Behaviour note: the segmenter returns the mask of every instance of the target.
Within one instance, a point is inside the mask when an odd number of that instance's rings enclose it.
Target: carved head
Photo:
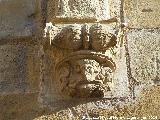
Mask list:
[[[74,25],[70,25],[62,29],[62,30],[57,36],[55,39],[55,44],[59,47],[63,49],[63,48],[66,49],[71,49],[75,50],[79,49],[82,45],[81,34],[81,26],[80,26],[76,24]]]
[[[58,54],[60,54],[59,50],[63,54],[54,56],[54,59],[56,59],[56,63],[54,71],[55,72],[54,76],[55,83],[57,87],[59,92],[63,96],[88,98],[99,97],[103,97],[105,93],[111,90],[112,88],[110,84],[112,83],[113,73],[115,70],[116,66],[114,62],[110,56],[102,53],[103,52],[109,48],[115,46],[116,42],[116,37],[115,35],[111,33],[101,25],[97,24],[90,27],[90,30],[87,24],[83,27],[80,25],[74,24],[63,28],[56,36],[52,42],[52,44],[56,45],[57,46],[54,52]]]
[[[90,33],[91,41],[92,48],[98,51],[102,51],[108,49],[106,48],[112,47],[116,45],[116,36],[114,34],[110,33],[107,31],[106,32],[106,28],[100,24],[95,24],[97,25],[93,25],[90,29]]]
[[[111,90],[111,86],[110,85],[112,82],[113,73],[115,68],[115,66],[114,62],[110,59],[104,56],[101,56],[97,54],[88,52],[88,54],[85,54],[86,51],[81,51],[81,54],[80,52],[76,53],[76,56],[72,55],[67,59],[61,61],[56,67],[56,79],[59,85],[60,85],[60,89],[59,89],[62,94],[72,97],[92,98],[97,97],[95,98],[103,97],[105,92],[107,92]]]

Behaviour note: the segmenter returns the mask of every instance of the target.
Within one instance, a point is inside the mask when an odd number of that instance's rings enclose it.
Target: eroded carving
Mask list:
[[[111,89],[109,85],[110,84],[112,83],[112,70],[108,67],[104,67],[94,60],[85,59],[81,59],[74,62],[70,61],[69,62],[64,64],[64,66],[59,69],[59,77],[56,79],[60,82],[61,88],[61,92],[72,97],[102,97],[104,96],[104,92],[110,91]]]
[[[62,94],[72,97],[104,97],[104,94],[112,89],[112,81],[113,73],[115,70],[116,66],[112,59],[100,54],[94,53],[93,53],[90,51],[79,51],[72,54],[58,63],[55,70],[56,72],[56,79],[59,85],[60,89],[59,89]]]
[[[55,38],[54,37],[53,44],[54,44],[59,47],[63,49],[63,48],[66,49],[71,49],[76,50],[82,47],[81,31],[81,26],[76,24],[72,25],[70,25],[66,27],[63,28],[60,33],[59,32]]]
[[[49,32],[50,40],[53,44],[63,49],[72,49],[76,50],[83,47],[83,49],[92,49],[96,51],[104,51],[110,48],[112,48],[116,46],[117,42],[117,37],[106,28],[102,25],[98,23],[94,25],[92,25],[89,29],[89,25],[87,24],[83,25],[83,26],[76,24],[70,25],[65,27],[59,32],[57,32],[58,27],[57,29],[54,25],[46,26],[45,31],[45,36],[46,38],[46,33]]]
[[[116,46],[117,42],[116,39],[117,39],[115,35],[106,30],[106,28],[100,24],[95,24],[97,25],[93,25],[90,29],[90,36],[92,48],[98,51],[99,50],[103,51],[104,50],[108,49],[108,48]]]
[[[115,49],[117,42],[117,38],[115,34],[110,32],[111,31],[101,24],[97,23],[93,25],[83,24],[85,25],[74,24],[63,27],[59,32],[53,30],[55,37],[50,37],[51,43],[56,49],[57,55],[60,50],[63,55],[56,60],[54,72],[54,76],[53,80],[54,80],[57,87],[57,91],[64,97],[74,97],[80,98],[78,97],[86,98],[103,97],[113,89],[113,81],[112,81],[116,67],[113,57],[113,52],[109,49]],[[54,59],[56,59],[55,57],[54,55]]]

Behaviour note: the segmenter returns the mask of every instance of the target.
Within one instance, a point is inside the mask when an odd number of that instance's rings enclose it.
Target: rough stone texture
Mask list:
[[[4,38],[19,37],[24,37],[31,36],[39,31],[38,29],[40,26],[38,19],[39,9],[39,2],[36,0],[1,0],[0,3],[0,38]]]
[[[78,120],[84,118],[90,118],[101,117],[101,119],[114,118],[132,118],[137,117],[137,119],[143,118],[148,120],[152,118],[159,119],[160,107],[160,90],[159,61],[160,57],[159,22],[159,0],[85,0],[44,0],[40,1],[36,0],[0,0],[0,74],[0,120],[31,120],[29,119],[44,120],[48,119],[55,120]],[[42,25],[44,30],[44,36],[48,38],[42,38],[42,34],[38,34],[42,29]],[[128,22],[130,27],[126,26]],[[47,25],[45,29],[45,24]]]
[[[160,8],[159,0],[137,0],[139,1],[133,0],[124,0],[124,7],[125,19],[125,23],[126,21],[129,25],[129,27],[134,28],[155,28],[160,27],[160,20],[159,22],[160,13],[159,6]]]
[[[126,59],[124,45],[119,48],[118,43],[119,38],[115,35],[114,30],[112,31],[109,24],[103,24],[97,23],[95,24],[77,24],[61,26],[54,26],[48,23],[45,29],[48,40],[44,46],[44,55],[45,53],[44,62],[44,68],[42,82],[43,87],[41,90],[41,94],[42,104],[45,104],[49,106],[53,109],[57,108],[58,109],[65,106],[69,106],[84,102],[85,105],[87,102],[84,98],[92,99],[101,98],[107,98],[111,99],[112,97],[117,98],[128,98],[130,93],[129,88],[129,82],[127,76],[127,72]],[[94,102],[90,104],[91,108],[94,106],[98,108],[99,106]],[[106,109],[109,106],[101,101],[104,104]],[[49,44],[49,37],[50,39],[50,47]],[[50,56],[49,58],[46,56]]]
[[[22,92],[27,92],[31,91],[34,92],[38,91],[39,87],[38,83],[39,75],[40,75],[39,72],[40,72],[39,67],[38,60],[39,62],[38,55],[38,46],[30,45],[32,46],[26,46],[22,44],[2,44],[4,45],[0,45],[0,87],[0,92],[4,94]]]
[[[134,30],[130,30],[127,34],[128,44],[129,54],[130,56],[131,70],[133,77],[138,81],[144,81],[142,82],[153,80],[160,78],[160,73],[159,75],[160,67],[160,30],[158,29],[142,29],[138,30],[136,29],[132,29]]]
[[[89,109],[89,104],[87,105],[78,105],[74,107],[59,111],[52,114],[46,115],[44,115],[40,117],[35,118],[35,120],[46,120],[44,119],[52,120],[56,119],[67,120],[65,119],[74,120],[79,120],[83,118],[89,119],[98,118],[101,120],[110,119],[147,119],[145,120],[153,119],[158,120],[160,117],[159,113],[160,111],[159,107],[160,107],[159,103],[160,101],[160,88],[158,87],[152,87],[149,89],[145,89],[137,100],[130,103],[125,104],[127,105],[117,106],[114,104],[115,102],[113,99],[112,103],[116,106],[112,109],[105,109],[101,108],[97,109],[96,108],[92,109]]]
[[[117,17],[119,17],[120,13],[120,1],[118,0],[60,0],[49,0],[48,5],[48,22],[55,22],[53,21],[60,22],[62,18],[63,20],[61,21],[76,21],[76,18],[78,23],[78,19],[82,19],[87,22],[87,21],[89,22],[99,20],[105,20]],[[56,20],[57,19],[59,20]]]
[[[35,118],[44,114],[46,114],[50,111],[47,109],[42,109],[38,102],[37,101],[38,94],[36,93],[27,93],[23,94],[17,94],[1,95],[0,98],[0,115],[0,119],[3,120],[31,120]]]

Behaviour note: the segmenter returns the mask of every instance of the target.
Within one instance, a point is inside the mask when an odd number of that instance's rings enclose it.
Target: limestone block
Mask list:
[[[154,80],[158,78],[159,77],[160,79],[160,73],[159,75],[160,69],[160,31],[159,29],[151,30],[141,29],[143,30],[130,30],[130,31],[127,36],[128,42],[129,51],[131,66],[131,71],[133,76],[137,81],[141,81],[146,82],[150,80]]]
[[[38,89],[39,83],[38,85],[37,80],[39,80],[39,71],[38,66],[39,68],[37,57],[38,55],[36,51],[35,47],[30,47],[22,45],[15,45],[5,44],[0,46],[0,87],[0,91],[2,94],[5,93],[11,93],[24,92],[28,92],[33,91],[31,92],[36,92]],[[35,50],[33,50],[34,48]]]
[[[38,28],[36,19],[38,12],[38,8],[39,4],[38,4],[37,0],[1,0],[0,3],[0,38],[13,37],[21,37],[30,36],[35,33],[37,28]]]
[[[85,21],[90,20],[88,19],[101,20],[105,20],[118,16],[120,11],[120,1],[112,0],[113,1],[109,0],[49,0],[48,5],[48,21],[53,21],[53,19],[57,18],[57,19],[59,18],[64,19],[62,18],[73,19],[74,17],[74,21],[76,19],[85,19]],[[55,19],[54,21],[56,21]],[[91,23],[91,20],[90,21]]]
[[[159,19],[160,15],[160,9],[159,11],[160,5],[160,4],[159,0],[137,0],[139,1],[133,0],[125,0],[124,9],[125,17],[125,21],[129,23],[129,27],[136,28],[151,28],[160,27],[160,23]]]

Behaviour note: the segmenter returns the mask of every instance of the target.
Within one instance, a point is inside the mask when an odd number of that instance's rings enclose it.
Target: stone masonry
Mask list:
[[[97,120],[114,119],[160,119],[160,53],[160,12],[159,8],[160,4],[160,0],[68,0],[0,0],[0,91],[0,120],[76,120],[99,119]]]

